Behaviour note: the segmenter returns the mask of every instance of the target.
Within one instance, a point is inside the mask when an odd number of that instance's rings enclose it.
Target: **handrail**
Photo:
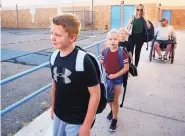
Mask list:
[[[31,99],[39,94],[43,92],[51,87],[51,83],[46,86],[31,94],[26,97],[11,105],[7,107],[1,111],[0,112],[1,117],[2,116],[12,110],[24,103]]]
[[[7,78],[0,81],[0,85],[2,85],[12,81],[21,77],[28,74],[38,70],[42,68],[47,66],[48,64],[49,66],[49,61],[47,62],[42,64],[33,68],[32,68],[20,73]]]
[[[15,103],[7,107],[1,111],[0,110],[0,115],[2,116],[19,106],[24,103],[36,96],[45,91],[51,87],[51,83],[49,84],[44,87],[43,87],[35,92],[22,99]],[[49,61],[47,62],[42,64],[33,68],[32,68],[20,73],[7,78],[1,81],[0,82],[1,85],[5,84],[21,77],[23,77],[23,76],[38,70],[49,65]],[[88,49],[94,47],[95,45],[97,50],[96,52],[97,58],[100,58],[101,55],[99,55],[99,44],[100,44],[106,41],[104,40],[97,42],[84,48],[84,49]]]
[[[87,46],[83,48],[85,50],[93,47],[106,41],[107,40],[103,40],[98,42],[97,42],[91,45]]]

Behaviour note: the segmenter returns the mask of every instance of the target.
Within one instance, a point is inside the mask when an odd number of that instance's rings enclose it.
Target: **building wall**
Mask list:
[[[21,9],[19,10],[18,11],[18,15],[19,27],[22,28],[46,28],[50,27],[51,23],[52,16],[53,18],[57,13],[56,9],[38,9],[34,10],[36,11],[34,18],[34,22],[32,22],[32,17],[29,9]],[[5,27],[16,28],[18,27],[17,18],[17,14],[15,10],[2,10],[2,26]]]
[[[111,6],[105,6],[101,5],[103,6],[95,6],[94,9],[94,28],[97,29],[105,29],[107,24],[107,29],[110,29],[111,13]]]
[[[25,9],[23,8],[18,10],[19,26],[21,28],[48,28],[51,26],[52,18],[58,14],[59,13],[58,8],[37,8],[35,9],[34,22],[32,22],[32,17],[30,13],[30,9]],[[2,10],[1,17],[2,15],[2,26],[5,27],[16,28],[18,27],[17,20],[17,13],[15,9],[9,9],[7,10]],[[82,22],[83,18],[83,10],[88,10],[91,8],[89,7],[75,7],[75,11],[79,11],[77,12],[76,13],[78,17],[79,17]],[[60,7],[60,13],[69,11],[73,11],[73,8],[71,7]],[[90,21],[88,14],[84,14],[84,17]]]
[[[1,25],[4,27],[13,27],[13,28],[17,27],[17,21],[16,23],[17,18],[16,15],[16,11],[15,10],[11,10],[5,11],[7,10],[1,10],[1,19],[2,17],[1,21]]]
[[[68,11],[73,11],[73,7],[62,7],[59,5],[57,6],[48,8],[44,7],[35,7],[35,11],[36,11],[34,18],[34,24],[32,21],[32,17],[30,13],[30,7],[19,8],[19,27],[22,28],[49,28],[51,24],[52,18],[58,14]],[[107,25],[107,29],[110,29],[111,21],[111,5],[97,5],[96,6],[97,2],[94,7],[94,29],[106,29],[106,25]],[[162,15],[162,10],[172,10],[172,17],[171,24],[177,29],[185,29],[185,6],[165,6],[162,4],[161,10],[159,19]],[[17,17],[15,7],[14,8],[2,9],[1,12],[1,16],[2,26],[5,27],[11,27],[16,28],[17,26]],[[149,4],[145,3],[146,18],[153,22],[154,26],[158,21],[158,5],[150,2]],[[80,19],[82,23],[82,28],[85,28],[89,23],[91,19],[90,12],[86,12],[84,16],[83,11],[85,10],[90,11],[92,7],[88,6],[76,6],[74,10],[79,11],[81,12],[76,12],[77,15]],[[120,1],[116,0],[114,1],[108,0],[112,2],[108,4],[114,4],[119,5]],[[127,1],[126,5],[127,5],[133,1]],[[83,17],[85,17],[85,21],[83,23]],[[136,7],[138,3],[136,3],[135,6]],[[88,28],[91,29],[91,27]]]
[[[156,25],[158,20],[158,8],[156,4],[145,4],[144,7],[145,5],[146,19],[147,19],[151,21],[154,25]]]
[[[51,26],[52,18],[57,15],[57,9],[55,8],[52,8],[48,9],[36,9],[35,19],[35,23],[29,26],[31,27],[38,28],[38,27],[41,28],[49,28]]]
[[[185,29],[185,9],[176,9],[172,10],[172,20],[171,21],[173,27],[174,25],[174,28],[179,29]]]

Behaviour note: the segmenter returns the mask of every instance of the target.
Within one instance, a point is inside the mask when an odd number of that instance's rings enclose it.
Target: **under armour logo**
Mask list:
[[[53,73],[54,75],[54,79],[57,83],[58,82],[57,77],[62,77],[64,80],[65,85],[66,84],[71,83],[71,80],[67,77],[71,75],[71,71],[65,68],[64,67],[64,72],[62,73],[57,73],[57,67],[54,67]]]

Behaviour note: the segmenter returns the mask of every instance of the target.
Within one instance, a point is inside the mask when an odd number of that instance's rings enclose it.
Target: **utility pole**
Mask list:
[[[17,20],[17,24],[18,34],[20,32],[19,27],[19,18],[18,13],[19,15],[18,10],[18,5],[16,3],[16,8]]]
[[[94,1],[92,0],[92,29],[93,31],[94,23]]]
[[[73,15],[74,13],[74,0],[73,1]]]
[[[161,3],[159,3],[158,8],[158,15],[157,26],[159,24],[160,16],[161,7]]]
[[[125,0],[121,1],[121,16],[120,23],[121,21],[120,26],[121,27],[125,27],[123,26],[124,22],[123,24],[124,18],[123,20],[124,14],[124,1]]]

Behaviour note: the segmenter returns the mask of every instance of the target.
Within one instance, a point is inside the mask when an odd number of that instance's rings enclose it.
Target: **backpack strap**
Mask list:
[[[123,48],[120,48],[119,46],[118,52],[119,62],[122,69],[124,67],[123,58]]]
[[[59,52],[59,50],[55,50],[52,54],[50,58],[50,65],[53,66],[56,58]]]
[[[84,71],[84,58],[86,54],[87,53],[79,49],[77,55],[76,59],[76,63],[75,70],[78,71]]]
[[[103,53],[104,57],[104,64],[105,66],[106,59],[109,49],[108,47],[106,48],[105,48]]]

